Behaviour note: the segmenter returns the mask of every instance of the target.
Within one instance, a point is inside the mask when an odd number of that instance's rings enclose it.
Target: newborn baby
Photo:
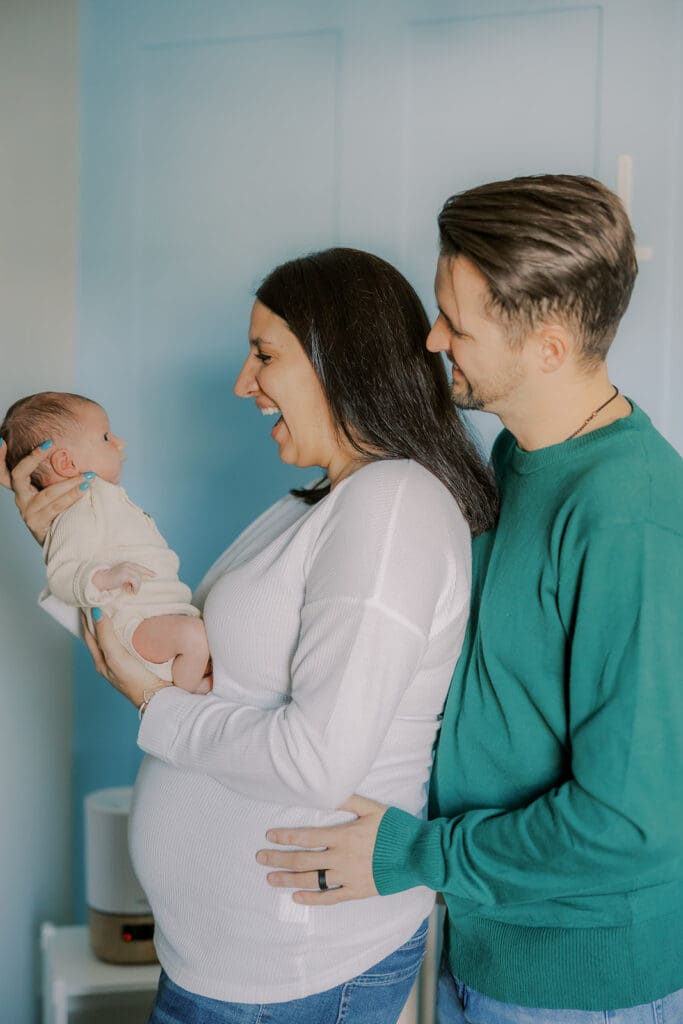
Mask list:
[[[81,396],[58,392],[44,392],[16,401],[6,414],[0,433],[7,443],[7,464],[10,469],[38,445],[45,450],[45,458],[31,478],[38,490],[63,479],[88,473],[82,499],[55,519],[43,543],[49,591],[66,603],[83,608],[92,631],[91,608],[104,607],[122,644],[159,677],[191,692],[206,693],[211,687],[208,641],[199,611],[191,603],[191,590],[178,579],[179,558],[168,546],[150,516],[132,502],[119,484],[126,443],[111,432],[108,417],[101,405]]]

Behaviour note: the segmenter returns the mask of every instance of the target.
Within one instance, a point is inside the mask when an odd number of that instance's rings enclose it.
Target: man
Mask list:
[[[439,217],[441,247],[435,284],[440,313],[427,340],[428,349],[445,352],[453,365],[453,395],[458,406],[496,412],[506,426],[494,445],[493,460],[502,496],[498,527],[474,541],[471,622],[447,701],[432,778],[429,822],[356,796],[345,806],[358,818],[335,829],[274,830],[270,842],[316,848],[317,852],[260,851],[259,862],[283,869],[268,876],[272,885],[324,890],[294,893],[297,903],[328,904],[425,885],[443,892],[447,908],[445,962],[439,994],[441,1021],[594,1023],[610,1010],[613,1024],[683,1020],[683,462],[641,411],[610,383],[605,358],[631,294],[637,270],[631,228],[618,198],[592,179],[562,175],[525,178],[485,185],[448,199]]]

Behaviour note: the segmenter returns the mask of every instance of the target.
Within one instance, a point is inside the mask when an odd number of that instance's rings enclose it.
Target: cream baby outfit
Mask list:
[[[350,819],[336,809],[354,792],[424,815],[434,739],[468,615],[470,580],[470,532],[454,499],[441,482],[414,461],[376,461],[350,475],[314,507],[288,495],[253,523],[218,560],[199,590],[213,661],[213,693],[200,697],[169,686],[155,695],[143,717],[137,741],[146,753],[137,782],[130,824],[132,862],[155,915],[155,943],[161,964],[173,981],[192,992],[220,1000],[255,1003],[296,999],[328,989],[367,970],[409,939],[432,908],[435,894],[426,888],[329,907],[307,907],[293,903],[291,891],[271,888],[255,858],[270,827],[323,826]]]
[[[172,660],[160,665],[145,661],[133,648],[132,637],[137,627],[144,619],[160,615],[182,615],[199,616],[200,612],[191,603],[191,590],[178,579],[179,558],[168,546],[151,517],[129,499],[123,488],[98,478],[93,480],[85,497],[57,517],[49,529],[42,549],[46,564],[48,590],[64,602],[85,609],[91,629],[90,608],[97,606],[104,608],[111,619],[117,636],[128,650],[159,677],[171,682]],[[121,589],[102,591],[91,582],[95,573],[124,561],[136,562],[157,574],[152,579],[143,579],[138,594],[130,594]]]

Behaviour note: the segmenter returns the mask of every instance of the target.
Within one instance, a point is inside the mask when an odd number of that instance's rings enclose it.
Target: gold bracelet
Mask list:
[[[168,685],[173,685],[172,683],[170,684],[163,684],[156,687],[143,690],[143,699],[141,703],[138,707],[138,718],[141,722],[142,717],[153,697],[157,693],[162,689],[167,688]]]

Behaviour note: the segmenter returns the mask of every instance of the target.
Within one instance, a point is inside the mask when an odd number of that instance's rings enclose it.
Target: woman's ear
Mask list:
[[[68,450],[62,448],[54,451],[50,456],[50,464],[54,473],[63,478],[71,478],[79,475],[80,471],[76,466]]]

